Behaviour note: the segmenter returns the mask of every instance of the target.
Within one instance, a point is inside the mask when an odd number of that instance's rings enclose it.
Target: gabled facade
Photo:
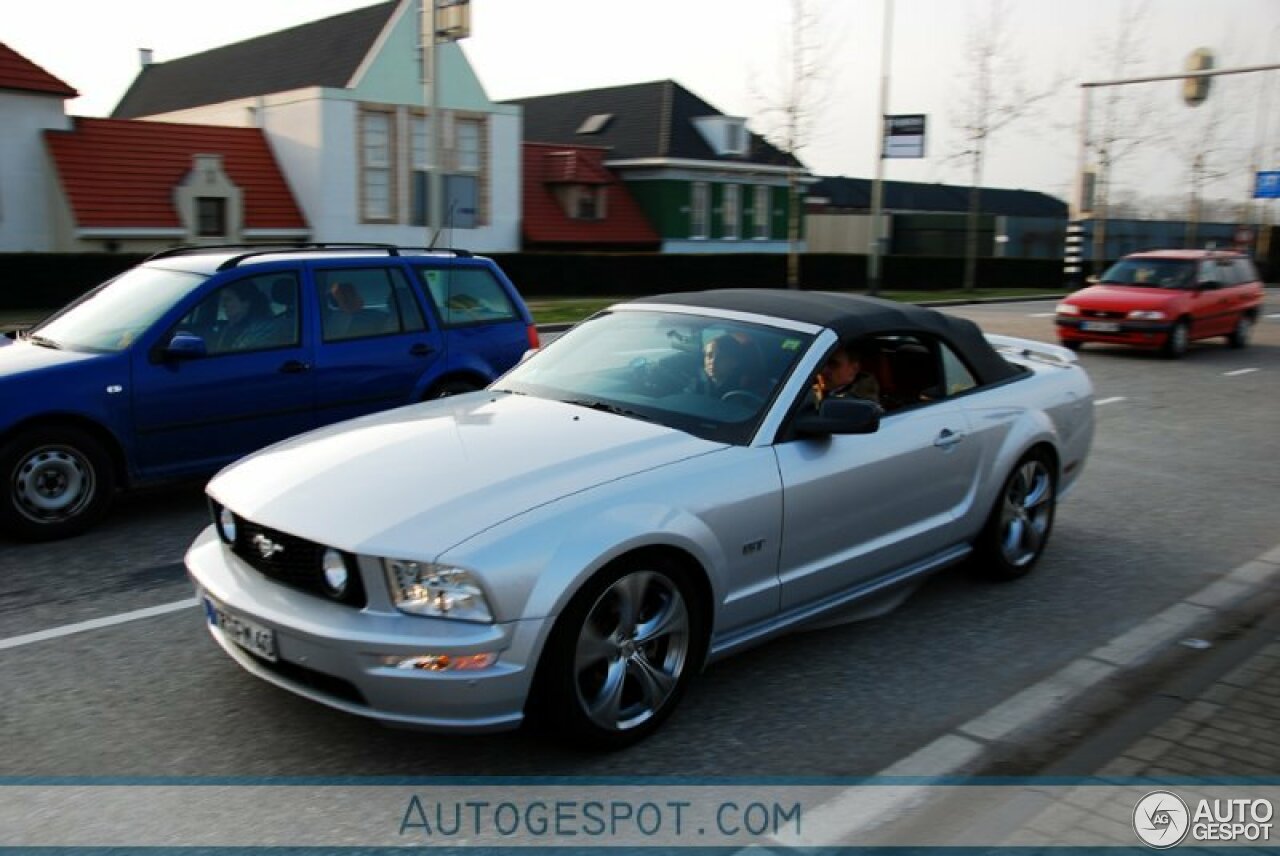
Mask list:
[[[76,90],[5,45],[0,43],[0,252],[37,252],[53,250],[53,198],[50,190],[49,169],[42,143],[42,135],[46,130],[68,128],[71,122],[65,115],[64,100],[78,96]]]
[[[131,120],[76,118],[70,130],[46,131],[44,135],[60,192],[54,197],[54,245],[61,251],[117,251],[148,252],[176,244],[298,241],[310,238],[310,230],[260,129],[154,123]]]
[[[509,251],[518,248],[520,209],[520,110],[490,101],[457,43],[437,45],[440,73],[439,108],[428,111],[419,38],[418,0],[394,0],[170,62],[146,64],[113,113],[113,117],[260,129],[272,147],[317,241],[374,241],[416,245],[426,244],[428,143],[433,118],[441,116],[443,147],[440,157],[448,231],[440,241],[483,251]]]
[[[531,249],[608,249],[657,250],[659,237],[622,181],[604,165],[605,149],[583,146],[525,143],[523,147],[523,197],[522,240],[525,247]]]
[[[670,80],[522,99],[508,102],[524,110],[524,142],[560,145],[587,145],[606,149],[603,165],[621,178],[660,239],[663,253],[757,252],[782,253],[788,250],[787,231],[790,181],[806,182],[809,176],[803,165],[748,130],[744,118],[725,115],[680,85]]]

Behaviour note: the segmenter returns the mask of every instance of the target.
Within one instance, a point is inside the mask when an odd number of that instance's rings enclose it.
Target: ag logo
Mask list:
[[[1138,837],[1146,844],[1157,849],[1166,849],[1181,843],[1189,830],[1189,812],[1186,805],[1178,796],[1166,791],[1155,791],[1144,796],[1136,805],[1133,816],[1133,826]]]

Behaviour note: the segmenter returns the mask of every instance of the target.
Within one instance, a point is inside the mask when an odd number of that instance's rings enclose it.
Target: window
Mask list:
[[[584,220],[600,220],[605,218],[605,188],[588,185],[580,185],[572,188],[570,192],[570,215],[573,219]]]
[[[976,387],[977,383],[973,375],[952,349],[945,344],[941,344],[940,349],[942,356],[945,388],[947,396],[953,396],[967,391]]]
[[[481,172],[482,164],[481,137],[481,121],[474,119],[456,119],[455,124],[455,161],[457,172],[476,173]]]
[[[175,331],[201,336],[205,340],[207,352],[212,355],[298,346],[299,338],[299,323],[297,309],[298,284],[296,275],[291,273],[276,273],[234,281],[213,292],[177,324]]]
[[[393,219],[393,115],[387,112],[365,111],[360,114],[361,182],[363,219],[367,221],[388,221]]]
[[[728,122],[725,127],[725,152],[731,154],[745,154],[745,130],[742,124],[735,122]]]
[[[433,304],[446,327],[454,327],[474,324],[516,320],[520,317],[504,288],[488,270],[479,268],[418,268],[419,274],[426,286]]]
[[[228,234],[227,225],[227,199],[223,197],[197,197],[196,202],[197,228],[197,237],[224,237]]]
[[[694,182],[691,186],[690,227],[690,237],[696,239],[704,239],[708,237],[708,230],[709,186],[704,182]]]
[[[770,235],[770,188],[766,186],[756,186],[754,196],[754,226],[753,237],[759,239],[768,239]]]
[[[430,117],[421,115],[411,117],[410,133],[411,167],[413,177],[411,191],[411,224],[421,226],[427,224],[429,195],[430,137],[432,130]]]
[[[327,342],[386,335],[423,330],[425,325],[422,314],[401,271],[396,268],[378,268],[326,270],[315,272],[318,303],[321,308],[323,339]]]
[[[737,240],[740,236],[740,187],[734,183],[724,186],[722,205],[722,236],[727,239]]]

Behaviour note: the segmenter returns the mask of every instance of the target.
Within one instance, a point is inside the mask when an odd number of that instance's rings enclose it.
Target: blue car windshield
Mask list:
[[[98,352],[118,352],[127,348],[182,298],[205,281],[206,275],[151,267],[137,267],[98,287],[32,329],[27,335],[33,342],[51,347]]]
[[[806,333],[741,321],[674,312],[622,310],[598,316],[578,326],[510,372],[493,386],[496,390],[547,398],[665,425],[710,440],[742,445],[749,442],[767,409],[814,337]]]

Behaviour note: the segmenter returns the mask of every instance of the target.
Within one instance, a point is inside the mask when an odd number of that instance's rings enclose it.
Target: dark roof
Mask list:
[[[174,202],[174,190],[194,168],[194,157],[200,154],[219,154],[227,177],[242,190],[245,229],[306,229],[307,223],[261,129],[76,117],[73,131],[45,131],[45,137],[75,221],[79,227],[177,227],[182,224]]]
[[[0,90],[11,90],[44,94],[73,98],[79,94],[76,90],[4,44],[0,42]]]
[[[963,212],[968,210],[970,188],[966,186],[896,181],[884,181],[884,206],[886,210],[902,212]],[[1024,217],[1065,218],[1068,212],[1067,203],[1038,191],[981,188],[980,193],[980,210],[987,214]],[[827,199],[829,206],[836,209],[871,210],[872,180],[863,178],[823,177],[808,190],[809,196]]]
[[[400,1],[390,1],[175,60],[145,66],[111,115],[115,118],[136,118],[312,86],[346,88],[362,61],[366,58]]]
[[[695,118],[726,115],[674,81],[667,80],[512,100],[505,102],[523,107],[524,141],[563,144],[584,144],[610,148],[609,159],[672,158],[708,161],[754,163],[779,166],[804,166],[755,134],[749,134],[750,145],[747,155],[718,155],[700,134],[693,122]],[[597,133],[579,134],[579,130],[592,116],[612,116]]]
[[[638,299],[635,303],[657,303],[750,313],[827,327],[844,339],[883,333],[928,333],[947,341],[962,356],[981,382],[990,383],[1013,376],[1019,371],[1002,358],[986,340],[978,326],[971,321],[923,307],[870,297],[835,293],[776,289],[728,289],[698,292],[668,294]]]

